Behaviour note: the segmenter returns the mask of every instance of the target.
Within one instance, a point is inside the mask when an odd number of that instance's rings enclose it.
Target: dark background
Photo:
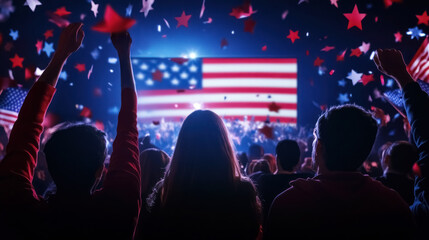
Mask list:
[[[86,35],[81,49],[71,56],[64,68],[69,79],[59,81],[56,95],[49,111],[59,116],[60,121],[68,120],[75,121],[82,120],[76,105],[86,106],[92,110],[93,115],[92,120],[101,120],[107,126],[115,127],[117,115],[108,112],[119,105],[120,99],[119,64],[108,64],[108,57],[117,57],[108,35],[91,30],[92,26],[102,20],[106,4],[110,4],[123,17],[129,4],[133,5],[131,17],[137,20],[137,24],[129,30],[133,40],[131,52],[133,57],[178,57],[193,51],[200,57],[289,57],[298,59],[298,126],[313,126],[323,107],[339,104],[337,100],[339,93],[349,93],[350,102],[359,104],[368,109],[375,104],[368,99],[376,87],[382,92],[391,89],[380,84],[380,75],[370,59],[371,52],[378,48],[396,48],[402,51],[407,62],[411,60],[424,38],[412,39],[405,32],[418,25],[416,16],[429,9],[429,1],[405,1],[386,7],[383,0],[363,1],[338,0],[338,9],[327,0],[309,0],[298,5],[298,0],[252,0],[253,9],[258,11],[251,18],[257,22],[253,33],[244,32],[244,19],[237,19],[229,15],[233,7],[243,4],[243,0],[206,0],[205,5],[206,9],[203,18],[199,18],[202,0],[156,0],[146,19],[140,11],[143,2],[128,0],[95,1],[99,6],[97,19],[90,10],[91,4],[85,0],[62,1],[56,0],[40,0],[43,5],[37,6],[34,13],[22,1],[13,1],[15,10],[7,20],[0,23],[0,32],[3,36],[3,42],[0,46],[0,76],[8,76],[8,71],[12,65],[9,59],[17,53],[20,57],[24,57],[24,67],[37,67],[44,69],[50,60],[45,53],[37,54],[35,45],[37,40],[45,40],[43,34],[46,30],[53,29],[54,36],[46,41],[50,43],[54,42],[55,50],[61,29],[49,21],[49,14],[63,6],[73,14],[66,17],[70,22],[81,21],[80,17],[84,13],[83,26]],[[355,27],[347,30],[348,21],[343,14],[351,13],[356,3],[360,12],[368,14],[362,21],[363,31]],[[352,69],[363,74],[374,73],[374,81],[365,86],[360,83],[353,86],[351,81],[345,78]],[[24,80],[24,69],[12,68],[15,80],[26,88],[30,88],[35,79]],[[360,46],[363,41],[371,44],[370,50],[359,57],[349,57],[351,50]],[[183,11],[192,15],[188,28],[182,27],[176,29],[177,21],[173,18],[180,16]],[[298,30],[300,38],[293,45],[287,37],[290,29],[294,31]],[[319,68],[312,64],[317,57],[324,59],[321,75]],[[10,29],[19,30],[19,38],[14,42],[9,35]],[[80,73],[74,67],[78,63],[84,63],[87,71]],[[345,61],[336,62],[336,56],[346,49]],[[396,43],[393,34],[399,31],[403,35],[402,42]],[[100,54],[97,60],[89,54],[98,47]],[[394,117],[395,111],[385,104],[385,111]],[[228,46],[222,50],[220,43],[224,37],[228,42]],[[320,51],[324,46],[333,46],[336,48],[328,52]],[[427,34],[429,27],[421,24],[417,26]],[[345,87],[340,87],[337,82],[343,78],[347,83]],[[9,41],[14,46],[7,52],[4,47]],[[281,15],[286,9],[290,12],[283,21]],[[87,79],[88,70],[93,64],[93,74]],[[164,18],[169,22],[171,29],[167,28],[164,22]],[[213,19],[212,23],[204,24],[208,17]],[[101,97],[94,93],[95,89],[101,90]],[[157,25],[161,25],[162,32],[157,31]],[[264,45],[268,46],[266,51],[260,50]],[[334,69],[333,75],[328,73]]]

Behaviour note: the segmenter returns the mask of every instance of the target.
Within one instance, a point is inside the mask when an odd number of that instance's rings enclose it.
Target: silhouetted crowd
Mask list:
[[[322,113],[311,130],[294,128],[271,122],[276,137],[272,139],[258,132],[260,125],[251,121],[225,121],[214,112],[207,110],[196,110],[184,119],[182,123],[165,123],[156,127],[137,124],[137,102],[135,84],[130,61],[130,48],[132,40],[128,32],[112,33],[111,40],[118,53],[121,71],[121,107],[118,117],[117,134],[111,146],[105,132],[85,123],[62,123],[45,131],[42,126],[44,117],[55,92],[59,74],[67,58],[80,47],[84,34],[79,23],[74,23],[65,28],[61,34],[57,50],[45,71],[29,92],[9,137],[4,157],[0,162],[0,239],[290,239],[427,239],[429,235],[429,179],[429,97],[408,73],[400,51],[390,49],[378,51],[373,60],[381,72],[394,78],[402,89],[409,130],[410,141],[386,142],[374,150],[374,146],[380,127],[373,113],[353,104],[334,106]]]

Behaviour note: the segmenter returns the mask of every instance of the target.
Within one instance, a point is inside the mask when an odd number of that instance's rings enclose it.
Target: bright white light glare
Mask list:
[[[234,35],[235,33],[234,29],[233,31],[232,29],[231,34]]]
[[[161,32],[161,25],[157,25],[157,31],[160,32]]]
[[[198,110],[201,109],[202,105],[199,103],[193,103],[193,105],[194,109]]]
[[[370,56],[370,60],[373,60],[374,57],[376,52],[374,51],[372,51]]]
[[[110,69],[110,72],[113,73],[115,71],[112,69]]]
[[[114,57],[109,57],[108,59],[108,63],[111,64],[116,64],[118,60],[118,59]]]
[[[194,52],[190,52],[189,54],[189,58],[192,59],[193,59],[197,58],[197,54]]]

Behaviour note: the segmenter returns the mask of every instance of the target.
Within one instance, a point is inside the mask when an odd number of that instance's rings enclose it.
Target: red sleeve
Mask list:
[[[54,94],[56,89],[50,85],[42,82],[36,82],[28,93],[19,113],[18,117],[11,132],[9,142],[6,148],[6,156],[0,164],[0,199],[8,199],[15,196],[19,201],[20,194],[31,195],[37,198],[32,186],[33,174],[37,159],[37,155],[39,148],[40,136],[43,130],[42,124],[45,114]]]
[[[140,189],[141,185],[138,142],[137,117],[137,101],[136,92],[130,88],[126,88],[122,90],[121,108],[118,118],[117,134],[113,146],[113,151],[111,155],[109,167],[103,184],[103,188],[96,194],[100,201],[102,201],[104,206],[108,206],[110,211],[114,216],[115,228],[124,234],[133,233],[136,224],[141,203]]]

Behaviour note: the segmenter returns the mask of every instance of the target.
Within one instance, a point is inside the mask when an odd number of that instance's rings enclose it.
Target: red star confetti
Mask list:
[[[98,120],[96,121],[95,121],[94,125],[98,130],[103,131],[104,131],[105,128],[103,122],[99,120]]]
[[[402,36],[403,36],[398,30],[398,32],[394,34],[395,40],[395,42],[402,42]]]
[[[160,81],[161,82],[163,77],[163,73],[158,69],[156,71],[152,73],[152,79],[158,81]]]
[[[264,134],[266,138],[271,139],[274,137],[273,130],[273,128],[268,126],[269,125],[264,125],[263,128],[257,130],[261,133]]]
[[[45,36],[45,40],[46,40],[51,37],[53,37],[53,29],[49,29],[51,30],[47,30],[43,35]]]
[[[262,51],[266,51],[267,50],[267,46],[265,44],[262,48]]]
[[[429,16],[427,15],[427,11],[424,11],[423,14],[419,15],[416,15],[417,19],[418,17],[418,21],[417,25],[422,24],[429,26]]]
[[[314,62],[314,66],[318,66],[317,67],[321,66],[321,65],[324,61],[324,60],[318,57],[317,57]]]
[[[221,41],[221,44],[220,45],[222,49],[226,48],[228,46],[228,42],[224,37]]]
[[[359,13],[358,9],[356,3],[352,12],[353,13],[344,13],[343,15],[349,20],[347,29],[349,29],[355,26],[361,30],[362,30],[362,26],[361,22],[364,17],[365,19],[366,14],[363,14]]]
[[[23,63],[22,65],[24,58],[19,57],[16,53],[15,55],[12,59],[11,57],[10,60],[12,63],[12,68],[19,67],[23,68]]]
[[[333,46],[325,46],[325,47],[320,50],[326,52],[327,52],[332,50],[336,48]]]
[[[67,11],[65,7],[66,6],[64,6],[59,8],[53,13],[56,14],[58,16],[63,17],[61,16],[66,16],[71,14],[71,12]]]
[[[350,57],[354,56],[359,57],[361,57],[359,56],[363,53],[362,52],[359,48],[354,48],[356,49],[352,49],[351,52]]]
[[[338,4],[337,1],[339,0],[330,0],[331,5],[333,5],[337,8],[338,8]]]
[[[189,27],[188,26],[188,22],[192,15],[187,15],[186,16],[185,11],[183,11],[181,16],[179,17],[175,17],[175,18],[178,22],[177,26],[175,27],[177,28],[181,26]]]
[[[37,49],[37,54],[38,52],[39,56],[43,48],[43,40],[37,40],[37,43],[35,45]]]
[[[369,82],[374,81],[374,79],[373,74],[368,74],[370,75],[363,74],[361,78],[361,82],[362,82],[364,86],[368,84]]]
[[[386,8],[390,7],[393,3],[402,3],[402,0],[383,0],[385,7]]]
[[[383,87],[385,84],[384,76],[382,75],[380,75],[380,81]]]
[[[91,118],[92,117],[92,113],[91,109],[85,106],[84,106],[81,111],[80,114],[80,116],[87,118]]]
[[[250,18],[248,19],[244,22],[244,32],[247,32],[254,33],[254,30],[256,23],[253,19]]]
[[[253,14],[257,12],[258,11],[253,11],[253,9],[250,3],[245,3],[241,6],[239,6],[237,7],[232,9],[232,12],[228,15],[233,16],[237,19],[245,18],[249,17]]]
[[[188,59],[184,58],[171,58],[170,60],[176,63],[181,65],[188,61]]]
[[[82,72],[86,70],[85,65],[86,64],[76,64],[75,67],[79,72]]]
[[[281,107],[274,102],[273,102],[268,106],[269,110],[269,111],[273,112],[277,112],[278,113],[280,108]]]
[[[30,68],[25,68],[25,80],[31,79],[35,77],[35,68],[33,67],[28,67]]]
[[[296,39],[300,39],[300,37],[298,35],[299,31],[298,30],[294,32],[295,31],[289,30],[289,36],[288,34],[287,38],[291,39],[291,42],[294,43]]]
[[[118,15],[110,5],[107,5],[106,8],[103,20],[91,28],[93,29],[93,30],[101,32],[110,33],[122,32],[127,30],[131,27],[136,23],[136,20],[129,18],[125,18]]]

